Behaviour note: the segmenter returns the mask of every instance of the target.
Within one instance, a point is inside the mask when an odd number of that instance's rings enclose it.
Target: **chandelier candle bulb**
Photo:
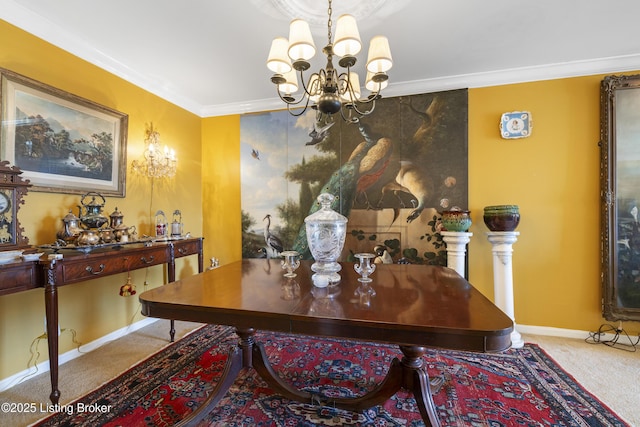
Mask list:
[[[295,61],[307,61],[315,55],[316,49],[310,29],[309,25],[306,21],[299,19],[294,19],[290,25],[288,55]]]
[[[289,58],[287,54],[289,43],[287,39],[283,37],[277,37],[272,42],[272,43],[267,62],[267,67],[273,72],[279,74],[284,74],[291,71],[293,69]]]
[[[340,97],[343,101],[348,102],[352,102],[356,101],[360,99],[361,92],[360,87],[359,78],[358,74],[354,72],[350,72],[348,80],[341,81],[341,86],[343,90],[340,91],[341,94]],[[351,91],[347,86],[346,88],[347,84],[351,86]]]
[[[387,37],[381,36],[375,36],[371,41],[368,55],[367,66],[367,70],[373,73],[385,73],[392,68],[392,61],[390,48]]]
[[[339,17],[337,22],[335,40],[333,50],[336,55],[341,57],[346,56],[356,56],[360,51],[362,46],[360,37],[355,18],[351,15],[345,14]]]
[[[376,81],[373,76],[377,75],[367,70],[365,88],[372,92],[378,92],[384,89],[388,86],[388,80],[386,79],[380,81]]]
[[[295,70],[291,70],[291,71],[284,73],[283,77],[285,82],[277,86],[279,90],[286,95],[289,95],[298,91],[297,75]]]

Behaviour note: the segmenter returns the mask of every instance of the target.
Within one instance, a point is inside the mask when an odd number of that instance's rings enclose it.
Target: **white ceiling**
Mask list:
[[[257,7],[277,0],[102,0],[0,0],[0,18],[56,45],[202,117],[281,108],[265,62],[272,38],[287,35],[290,18]],[[364,46],[359,65],[365,61],[366,46],[373,35],[382,34],[389,38],[394,62],[385,96],[512,83],[591,74],[640,70],[640,0],[445,0],[391,0],[371,17],[357,20]],[[320,0],[301,0],[303,10],[320,3],[319,12],[324,23],[313,31],[318,52],[327,43],[326,4]],[[334,0],[333,20],[349,10],[351,0]],[[324,61],[318,61],[313,68],[324,66]]]

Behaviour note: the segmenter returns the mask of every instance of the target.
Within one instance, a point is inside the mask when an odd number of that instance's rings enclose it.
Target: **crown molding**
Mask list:
[[[170,90],[159,82],[153,81],[146,75],[141,74],[92,46],[83,39],[79,39],[70,32],[11,0],[0,0],[0,19],[5,21],[58,47],[84,60],[174,104],[197,115],[201,114],[203,106]]]
[[[398,96],[468,88],[477,88],[575,77],[640,70],[640,55],[629,55],[585,61],[578,61],[488,72],[459,75],[403,82],[391,83],[384,91],[384,97]],[[201,116],[207,117],[284,109],[283,104],[279,98],[274,98],[231,104],[206,106],[201,109]]]
[[[37,14],[11,0],[0,0],[0,18],[141,88],[175,105],[201,117],[212,117],[284,109],[283,105],[279,98],[252,100],[226,104],[202,105],[173,91],[164,84],[139,73],[63,29]],[[403,82],[392,82],[384,91],[385,97],[467,88],[476,88],[582,76],[640,70],[640,54],[583,61],[577,61],[487,72],[466,74]]]

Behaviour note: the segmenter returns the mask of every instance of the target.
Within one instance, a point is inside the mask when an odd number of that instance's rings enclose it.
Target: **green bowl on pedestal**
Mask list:
[[[470,211],[464,210],[455,210],[442,211],[441,216],[441,221],[445,231],[462,232],[467,232],[471,226],[472,222],[470,214]]]

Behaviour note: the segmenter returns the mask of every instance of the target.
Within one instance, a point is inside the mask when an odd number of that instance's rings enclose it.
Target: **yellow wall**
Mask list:
[[[129,120],[127,153],[129,162],[140,157],[143,149],[145,123],[153,122],[160,132],[162,141],[175,149],[178,157],[178,171],[175,179],[169,182],[155,181],[151,195],[151,180],[127,173],[126,198],[107,197],[104,214],[108,215],[117,207],[124,215],[124,224],[137,226],[142,232],[149,232],[149,218],[160,208],[170,217],[175,208],[182,211],[185,230],[197,236],[202,235],[201,118],[8,24],[0,20],[0,66],[47,84],[128,114]],[[120,286],[125,283],[126,275],[118,275],[59,288],[60,328],[76,330],[78,342],[87,343],[142,319],[137,297],[123,298],[118,295]],[[42,288],[0,297],[0,378],[5,378],[27,368],[32,341],[44,333],[44,300]],[[62,224],[61,220],[71,207],[75,212],[81,196],[30,191],[20,211],[20,221],[31,244],[36,245],[54,242],[56,233]],[[132,272],[133,281],[142,292],[144,280],[148,280],[151,287],[163,284],[165,276],[160,266]],[[193,256],[177,261],[177,277],[183,277],[197,272],[197,263]],[[70,331],[60,336],[60,354],[75,348]],[[41,362],[48,359],[46,340],[37,345],[41,354],[37,361]]]
[[[603,321],[600,308],[599,255],[599,86],[602,75],[469,90],[469,179],[470,208],[475,222],[470,231],[474,233],[470,249],[470,281],[488,295],[493,294],[491,245],[487,242],[482,216],[484,206],[500,204],[518,204],[520,209],[519,241],[513,245],[514,296],[516,320],[519,324],[594,331]],[[529,139],[501,140],[498,128],[502,112],[530,110],[533,120],[533,131]]]
[[[206,257],[216,257],[222,265],[241,259],[241,221],[240,166],[240,115],[207,118],[202,121],[202,173],[204,232],[204,250]]]
[[[603,76],[582,77],[469,90],[469,206],[474,221],[470,249],[470,281],[486,295],[493,296],[492,250],[486,239],[482,216],[482,207],[495,204],[519,204],[521,212],[520,238],[514,246],[513,264],[516,320],[519,324],[594,331],[601,323],[599,269],[599,83]],[[182,211],[186,231],[204,236],[205,258],[217,257],[223,265],[241,258],[240,219],[240,120],[238,115],[202,119],[36,38],[0,20],[0,40],[12,40],[0,45],[0,66],[129,114],[128,162],[141,156],[145,122],[154,121],[164,142],[177,149],[179,171],[171,182],[155,182],[152,197],[150,180],[128,174],[126,198],[107,198],[106,214],[117,206],[125,215],[125,222],[149,233],[149,218],[157,209]],[[138,299],[118,297],[118,290],[126,278],[121,275],[60,288],[60,327],[77,330],[77,340],[86,343],[140,319]],[[32,341],[43,333],[44,302],[41,288],[0,298],[0,379],[26,369]],[[32,244],[51,243],[66,211],[78,204],[78,196],[30,192],[21,211],[21,221]],[[533,114],[534,126],[532,137],[519,140],[501,140],[497,127],[501,113],[525,109]],[[141,290],[145,278],[155,287],[165,280],[161,267],[132,272],[133,280]],[[195,272],[193,259],[178,260],[179,278]],[[64,333],[60,340],[60,353],[74,348],[70,334]],[[40,361],[46,360],[46,342],[39,343]],[[629,332],[638,332],[637,322],[623,325]]]

